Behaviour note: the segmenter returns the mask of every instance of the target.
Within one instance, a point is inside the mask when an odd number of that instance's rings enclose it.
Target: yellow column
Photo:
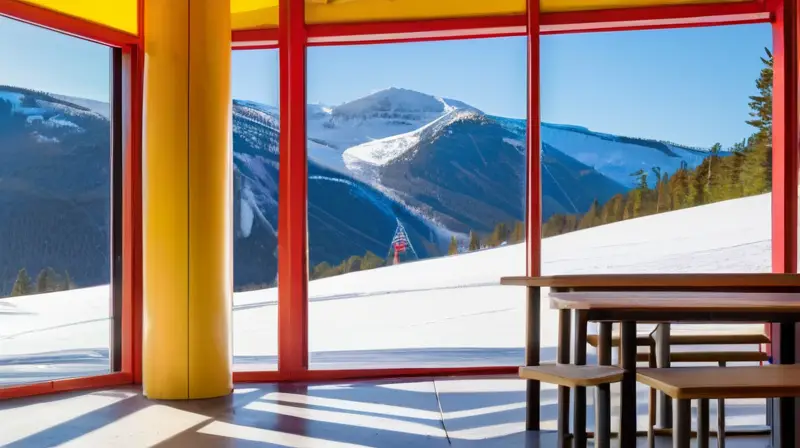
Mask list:
[[[231,329],[232,269],[232,166],[230,68],[231,51],[230,0],[145,0],[144,34],[145,42],[143,195],[144,297],[143,384],[145,396],[154,399],[190,399],[228,395],[232,389]]]

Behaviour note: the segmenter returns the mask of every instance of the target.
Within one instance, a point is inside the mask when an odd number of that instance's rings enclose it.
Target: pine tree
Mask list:
[[[525,241],[525,224],[521,221],[517,221],[514,228],[511,239],[511,243],[519,243]]]
[[[381,267],[385,265],[385,260],[368,250],[363,257],[361,261],[361,270],[367,270],[376,268]]]
[[[22,268],[19,272],[12,289],[11,296],[22,296],[27,295],[33,293],[33,286],[25,268]]]
[[[767,58],[760,58],[764,65],[756,82],[756,86],[759,91],[759,95],[750,96],[750,101],[748,104],[751,109],[749,115],[753,118],[747,121],[748,124],[758,129],[757,138],[771,143],[772,131],[772,98],[774,58],[769,49],[765,48]]]
[[[486,242],[487,246],[491,247],[495,247],[500,245],[507,240],[508,234],[508,230],[506,224],[503,222],[499,222],[495,227],[492,233],[489,237]]]
[[[580,221],[578,225],[578,229],[585,229],[590,228],[596,226],[599,222],[599,212],[600,207],[596,198],[592,203],[588,211],[583,216]]]
[[[69,290],[73,289],[73,285],[69,272],[65,270],[64,275],[64,281],[63,283],[62,290]]]
[[[772,171],[772,98],[773,70],[774,58],[770,51],[765,48],[767,58],[760,58],[764,66],[756,83],[759,94],[750,97],[749,106],[751,110],[750,115],[753,118],[746,123],[756,128],[757,132],[749,141],[750,147],[747,151],[747,158],[742,170],[742,179],[745,195],[759,194],[771,191]]]
[[[666,172],[661,176],[661,180],[659,183],[658,189],[656,213],[664,212],[672,210],[672,204],[670,192],[670,177]]]
[[[49,273],[48,269],[42,269],[39,273],[37,277],[36,284],[36,289],[38,293],[43,293],[48,292],[49,280],[48,281]]]
[[[456,255],[458,252],[458,245],[455,236],[451,236],[451,239],[450,244],[448,250],[448,255]]]
[[[469,251],[475,251],[480,249],[480,240],[478,236],[474,231],[470,231]]]
[[[333,267],[327,262],[324,261],[314,266],[310,275],[311,279],[314,280],[332,276],[336,274]]]

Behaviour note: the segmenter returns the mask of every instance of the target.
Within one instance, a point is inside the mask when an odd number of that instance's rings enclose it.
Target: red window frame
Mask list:
[[[528,36],[528,148],[539,146],[539,35],[569,33],[692,27],[771,22],[775,31],[776,85],[791,86],[775,92],[775,111],[776,141],[774,147],[785,149],[773,158],[773,271],[778,272],[797,272],[798,119],[797,114],[797,7],[791,7],[792,20],[784,20],[784,5],[798,0],[775,0],[539,14],[539,0],[527,0],[529,13],[510,16],[351,24],[305,25],[303,0],[283,0],[279,7],[280,25],[277,29],[239,30],[232,32],[233,49],[280,49],[280,97],[281,119],[279,193],[279,227],[293,231],[279,233],[279,370],[234,372],[234,382],[320,381],[419,376],[513,374],[518,366],[447,368],[418,368],[351,370],[310,370],[308,363],[308,282],[306,241],[307,217],[307,163],[304,108],[287,108],[289,103],[302,104],[305,100],[306,47],[313,46],[385,43],[516,36]],[[120,372],[100,376],[60,380],[0,389],[0,399],[70,390],[141,383],[142,345],[142,196],[141,142],[144,53],[142,19],[136,36],[14,0],[0,0],[0,14],[121,49],[121,98],[123,122],[122,327],[122,356]],[[528,151],[527,167],[529,180],[526,193],[527,274],[540,274],[541,255],[540,164],[538,151]],[[778,60],[787,62],[794,70],[778,70]],[[138,1],[142,18],[143,0]],[[796,37],[786,42],[785,36]]]

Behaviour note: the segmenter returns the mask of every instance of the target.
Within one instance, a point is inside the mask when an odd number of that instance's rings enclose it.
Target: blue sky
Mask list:
[[[666,139],[689,145],[708,146],[718,141],[727,146],[749,135],[747,96],[754,93],[764,47],[771,47],[771,32],[769,24],[725,27],[544,36],[541,42],[541,105],[543,121],[582,125],[598,131],[640,137]],[[359,46],[309,48],[308,53],[308,101],[336,105],[387,87],[402,87],[464,101],[492,114],[523,118],[526,110],[526,42],[524,38],[495,39]],[[0,58],[5,61],[0,68],[0,83],[24,86],[59,93],[102,100],[108,100],[109,51],[101,46],[0,18]],[[234,51],[233,62],[233,97],[277,104],[278,55],[276,50]]]

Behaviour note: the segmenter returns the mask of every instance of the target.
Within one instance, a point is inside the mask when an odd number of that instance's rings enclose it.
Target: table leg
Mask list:
[[[636,322],[630,321],[625,321],[621,323],[620,347],[622,368],[625,370],[621,386],[620,427],[620,448],[636,448],[636,442],[637,419],[636,398]]]
[[[559,447],[564,447],[568,446],[570,415],[569,416],[570,400],[570,388],[565,386],[558,386],[558,414],[557,427]],[[570,350],[571,310],[567,309],[563,309],[559,311],[559,338],[557,352],[557,364],[570,364]]]
[[[586,387],[576,387],[573,405],[573,448],[585,448],[587,445],[586,420]],[[575,311],[575,318],[574,365],[586,365],[587,329],[588,322],[587,316],[585,311]]]
[[[697,448],[710,448],[710,412],[709,399],[699,399],[698,402],[697,420],[698,418],[697,429]]]
[[[527,294],[526,344],[525,357],[525,366],[538,366],[540,363],[540,343],[541,321],[540,303],[541,301],[541,291],[539,287],[527,287]],[[526,430],[533,431],[540,431],[540,382],[533,380],[527,380],[526,389]]]
[[[603,384],[596,387],[595,414],[595,435],[594,444],[595,448],[610,448],[611,418],[611,399],[610,384]],[[598,365],[611,365],[612,322],[601,322],[599,326],[597,354]]]
[[[675,425],[673,433],[673,448],[690,448],[691,442],[691,400],[687,399],[680,399],[675,400],[674,415],[674,421]]]
[[[656,344],[656,359],[658,368],[666,368],[670,367],[670,341],[671,325],[668,323],[663,323],[658,325],[654,336]],[[661,428],[672,428],[672,399],[662,392],[659,392],[657,401],[658,423]]]
[[[796,418],[795,405],[796,399],[792,397],[779,398],[779,426],[778,430],[779,436],[779,446],[784,448],[795,447],[796,439]],[[795,323],[782,323],[780,326],[780,337],[779,342],[780,350],[779,364],[795,364]]]

